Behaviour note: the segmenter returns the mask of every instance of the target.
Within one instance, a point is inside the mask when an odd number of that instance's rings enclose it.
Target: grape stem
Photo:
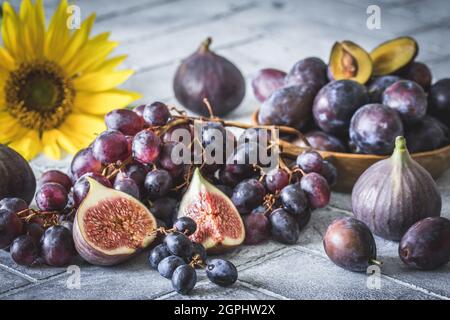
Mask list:
[[[370,259],[369,262],[371,264],[376,265],[380,267],[383,265],[383,262],[380,261],[375,259]]]

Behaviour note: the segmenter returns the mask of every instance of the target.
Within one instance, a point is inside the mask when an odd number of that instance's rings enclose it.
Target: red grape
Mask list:
[[[98,160],[105,164],[114,163],[118,161],[122,161],[126,159],[128,155],[128,143],[125,135],[118,131],[110,130],[102,133],[96,138],[93,144],[92,148],[94,157]]]
[[[102,163],[93,156],[92,148],[87,148],[79,151],[74,157],[71,164],[71,171],[74,179],[76,180],[85,174],[89,172],[96,173],[100,174],[103,169]]]
[[[261,206],[255,209],[248,215],[244,217],[244,223],[246,236],[245,239],[245,243],[252,245],[257,244],[268,239],[270,235],[270,224],[269,220],[265,215],[265,208]]]
[[[10,247],[10,251],[11,257],[13,261],[20,265],[27,266],[32,266],[37,260],[39,256],[39,249],[38,245],[31,236],[27,235],[22,235],[14,240]]]
[[[125,135],[130,135],[132,136],[143,129],[144,125],[144,119],[136,113],[131,110],[125,109],[118,109],[110,112],[106,114],[105,119],[106,126],[110,130],[114,130],[122,132]]]
[[[93,173],[86,173],[86,174],[79,178],[74,185],[73,190],[73,195],[74,201],[76,206],[79,206],[82,201],[86,196],[88,192],[90,187],[89,183],[87,179],[89,177],[107,187],[112,187],[110,181],[103,176],[99,174]]]
[[[22,221],[16,213],[4,209],[0,209],[0,249],[4,249],[8,247],[15,238],[19,236],[23,233],[23,225]]]
[[[252,86],[253,92],[256,98],[261,102],[267,99],[274,91],[283,86],[284,86],[285,82],[286,73],[280,70],[275,69],[271,68],[266,68],[268,69],[263,69],[259,70],[252,80]]]
[[[165,196],[170,190],[173,186],[173,181],[171,176],[168,171],[161,169],[155,169],[147,174],[145,181],[145,187],[147,192],[150,199],[156,199]]]
[[[143,113],[143,117],[146,123],[150,126],[162,126],[166,124],[170,116],[170,112],[168,108],[164,103],[160,102],[155,102],[153,103],[145,106]]]
[[[56,170],[51,170],[43,173],[39,180],[39,185],[41,186],[49,182],[57,183],[61,185],[65,188],[67,192],[69,192],[72,186],[72,182],[68,175],[60,171]]]
[[[140,116],[143,117],[143,113],[146,105],[142,104],[144,105],[140,105],[134,108],[133,111],[134,112]]]
[[[137,199],[140,199],[140,190],[138,186],[135,181],[129,178],[122,178],[124,179],[116,180],[114,184],[114,189],[121,191],[130,195]]]
[[[47,229],[42,237],[41,242],[42,255],[46,264],[53,266],[59,267],[68,265],[72,260],[75,254],[75,249],[72,234],[68,229],[62,226],[57,225],[51,227]]]
[[[18,213],[27,209],[28,209],[28,204],[23,199],[15,198],[5,198],[0,201],[0,210],[3,209],[9,211],[13,213]]]
[[[308,207],[308,201],[307,197],[305,193],[302,189],[300,183],[296,183],[287,186],[283,188],[280,194],[281,201],[285,209],[294,216],[301,215]]]
[[[336,167],[330,162],[326,160],[323,161],[322,169],[320,173],[327,181],[329,186],[332,187],[337,183],[337,177],[338,173]]]
[[[160,138],[156,134],[151,131],[147,130],[143,130],[136,135],[133,140],[132,148],[132,152],[134,159],[144,164],[149,164],[154,163],[157,159],[160,153],[161,143]]]
[[[68,194],[65,188],[61,185],[57,183],[50,182],[46,183],[40,187],[35,196],[36,203],[39,209],[45,211],[59,211],[65,208],[68,202]]]
[[[276,168],[268,173],[265,178],[266,187],[271,193],[275,193],[280,191],[289,184],[290,177],[288,173],[283,169],[279,168]]]
[[[330,189],[327,181],[324,177],[317,173],[313,172],[303,176],[300,183],[303,190],[307,195],[309,203],[312,208],[320,208],[324,207],[329,204],[330,196]]]
[[[316,151],[308,150],[309,151],[305,151],[299,155],[298,156],[296,162],[300,169],[307,173],[314,172],[320,173],[320,172],[322,168],[323,160],[322,156],[317,152]]]
[[[234,204],[238,210],[242,214],[246,214],[251,212],[255,208],[263,203],[265,193],[265,189],[261,182],[255,179],[249,179],[245,180],[237,185],[234,190],[231,199]]]

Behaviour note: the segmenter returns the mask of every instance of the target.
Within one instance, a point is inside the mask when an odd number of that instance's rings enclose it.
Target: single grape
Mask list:
[[[159,198],[152,202],[150,210],[155,217],[164,221],[168,225],[172,225],[173,218],[177,215],[178,211],[178,200],[171,198]]]
[[[39,209],[43,211],[59,211],[65,208],[68,202],[68,194],[65,188],[61,185],[57,183],[50,182],[46,183],[40,187],[35,196],[36,203]]]
[[[238,277],[238,273],[237,269],[234,264],[229,261],[221,259],[213,259],[209,261],[206,267],[206,273],[209,280],[214,283],[220,286],[226,287],[231,285],[237,281]]]
[[[270,223],[268,219],[265,214],[266,209],[262,206],[255,208],[249,215],[244,217],[245,235],[245,243],[250,245],[254,245],[262,242],[266,240],[270,237]]]
[[[37,244],[31,236],[27,235],[22,235],[14,240],[11,245],[10,250],[11,257],[13,261],[20,265],[27,266],[31,266],[35,263],[39,256],[39,248]]]
[[[138,186],[135,181],[129,178],[122,178],[124,179],[116,180],[114,184],[114,189],[121,191],[130,195],[137,199],[140,199],[140,191]]]
[[[327,181],[324,177],[317,173],[313,172],[305,175],[301,180],[301,188],[306,194],[308,198],[309,203],[312,208],[322,208],[329,204],[330,198],[330,189]]]
[[[285,81],[286,73],[282,71],[276,69],[270,68],[266,68],[268,69],[263,69],[259,70],[252,80],[252,86],[253,92],[258,101],[263,102],[276,90],[281,87],[285,85]]]
[[[143,117],[143,113],[146,105],[144,104],[142,105],[140,105],[134,108],[132,111],[139,115],[141,117]]]
[[[265,192],[264,187],[261,182],[255,179],[248,179],[238,184],[235,188],[231,199],[234,204],[238,210],[242,214],[246,214],[250,212],[255,208],[263,203]]]
[[[40,177],[38,181],[38,185],[41,186],[46,183],[50,182],[57,183],[61,185],[65,188],[67,192],[69,192],[72,186],[72,182],[68,175],[60,171],[56,170],[51,170],[43,173],[41,177]]]
[[[126,159],[128,155],[128,143],[125,135],[118,131],[113,130],[109,130],[100,134],[95,140],[92,147],[94,157],[98,160],[105,164],[114,163],[118,161],[122,161]]]
[[[289,184],[290,178],[289,174],[283,169],[279,168],[277,168],[272,170],[266,175],[265,179],[265,183],[268,190],[272,193],[276,193],[280,191]]]
[[[137,133],[142,130],[144,126],[144,122],[143,118],[136,113],[131,110],[125,109],[117,109],[112,111],[111,111],[105,115],[105,122],[108,129],[111,130],[119,131],[125,135],[133,136]]]
[[[182,156],[183,155],[173,154],[174,150],[177,146],[181,147],[180,143],[174,142],[170,142],[162,144],[161,151],[159,157],[159,166],[163,169],[169,172],[173,178],[175,178],[181,175],[183,170],[184,164],[182,163],[174,163],[174,157]]]
[[[140,131],[134,138],[132,145],[132,154],[134,159],[144,164],[149,164],[154,163],[157,159],[160,153],[161,142],[159,137],[151,131],[147,130]]]
[[[74,185],[73,190],[73,196],[75,205],[78,206],[86,196],[90,188],[90,185],[88,180],[87,179],[88,177],[93,179],[103,185],[110,188],[113,187],[107,178],[99,174],[93,173],[86,173],[86,174],[79,178]]]
[[[172,285],[175,290],[179,293],[185,295],[187,294],[194,288],[197,281],[197,275],[195,270],[192,266],[184,264],[176,268],[172,276]]]
[[[169,234],[165,237],[164,242],[167,246],[168,250],[174,255],[185,258],[187,258],[191,257],[193,251],[193,247],[192,243],[187,236],[183,234],[178,232],[174,232]]]
[[[280,196],[283,206],[287,211],[295,216],[300,215],[307,209],[308,205],[308,200],[307,196],[301,187],[300,183],[296,183],[287,186],[281,191]]]
[[[27,209],[28,209],[28,204],[23,199],[15,198],[5,198],[1,200],[0,201],[0,210],[6,210],[16,214]]]
[[[271,224],[271,232],[274,239],[282,243],[289,244],[295,244],[299,238],[300,230],[299,226],[295,218],[285,210],[281,208],[275,210],[271,213],[269,217]]]
[[[197,226],[196,222],[192,219],[188,217],[180,217],[174,222],[173,227],[174,228],[178,231],[185,234],[185,235],[189,236],[195,233]]]
[[[161,260],[158,265],[158,271],[160,275],[168,279],[171,279],[175,269],[181,265],[185,265],[186,263],[181,257],[173,255],[169,255]]]
[[[150,199],[156,199],[165,196],[170,190],[173,186],[173,181],[171,175],[165,170],[160,169],[156,169],[149,172],[146,177],[145,182],[145,187],[148,195]]]
[[[44,259],[45,263],[51,266],[59,267],[68,265],[72,260],[75,254],[75,249],[72,234],[68,229],[62,226],[55,225],[49,228],[45,232],[41,239],[41,245],[42,255]]]
[[[296,163],[299,167],[301,169],[306,173],[315,172],[319,173],[321,171],[323,163],[323,159],[321,155],[317,152],[316,151],[308,150],[300,154],[297,158]]]
[[[326,160],[324,160],[322,165],[322,169],[320,173],[327,181],[329,186],[332,187],[336,185],[337,181],[338,173],[336,167],[330,162]]]
[[[207,254],[206,250],[202,244],[194,242],[192,242],[193,246],[193,250],[191,258],[191,261],[194,257],[198,256],[204,264],[207,260]]]
[[[155,102],[153,103],[145,106],[144,109],[143,113],[143,117],[146,123],[150,126],[162,126],[166,124],[170,116],[170,112],[168,108],[164,103],[160,102]]]
[[[159,244],[151,250],[148,259],[150,266],[154,269],[158,269],[158,264],[165,258],[171,255],[165,244]]]
[[[16,213],[4,209],[0,209],[0,249],[4,249],[10,246],[13,240],[19,236],[23,233],[23,225],[22,221]]]
[[[310,208],[306,208],[300,215],[295,216],[295,218],[297,221],[299,228],[299,230],[302,230],[309,222],[311,218],[311,214],[312,210]]]
[[[30,222],[25,226],[26,234],[30,236],[36,244],[39,244],[41,238],[45,230],[42,226],[41,224],[34,222]]]
[[[132,163],[127,165],[118,173],[116,177],[116,181],[125,178],[129,178],[135,181],[135,182],[141,190],[142,189],[144,185],[145,178],[148,172],[148,170],[146,166],[140,163],[135,162],[137,163]]]
[[[91,148],[87,148],[79,151],[74,157],[71,164],[71,172],[74,179],[76,180],[85,174],[90,172],[100,174],[103,169],[102,163],[93,156],[93,152]]]
[[[224,127],[221,123],[217,122],[208,122],[202,125],[201,132],[202,144],[205,149],[208,145],[215,144],[220,141],[223,143],[226,141],[226,131]]]

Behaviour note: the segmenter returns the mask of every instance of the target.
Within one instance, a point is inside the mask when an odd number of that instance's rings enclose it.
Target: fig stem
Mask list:
[[[395,142],[395,149],[399,151],[405,151],[407,150],[406,143],[406,139],[402,136],[397,136]]]
[[[215,118],[213,110],[211,105],[207,98],[204,98],[203,101],[207,108],[210,116],[210,118]]]
[[[376,265],[380,267],[383,265],[383,262],[380,261],[375,259],[370,259],[369,262],[371,264]]]
[[[210,51],[210,46],[212,42],[212,38],[211,37],[207,37],[201,44],[199,50],[201,52],[205,52]]]

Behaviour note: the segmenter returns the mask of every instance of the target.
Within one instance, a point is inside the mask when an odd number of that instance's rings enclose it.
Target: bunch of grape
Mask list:
[[[172,229],[162,231],[166,234],[163,242],[152,249],[148,258],[150,266],[154,269],[158,270],[161,276],[171,280],[173,288],[179,293],[185,295],[189,293],[195,286],[197,281],[196,267],[205,267],[207,276],[212,282],[221,286],[229,286],[236,282],[238,275],[237,269],[231,262],[221,259],[216,259],[208,260],[207,254],[204,247],[200,244],[191,241],[188,237],[196,231],[197,227],[195,221],[188,217],[181,217],[175,221]]]

